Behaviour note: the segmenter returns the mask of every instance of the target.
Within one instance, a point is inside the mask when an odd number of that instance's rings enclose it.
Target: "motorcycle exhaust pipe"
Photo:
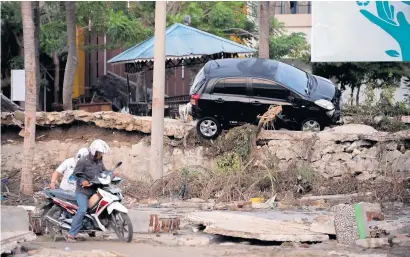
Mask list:
[[[55,225],[58,226],[63,229],[70,230],[71,228],[70,226],[64,223],[60,222],[59,221],[52,218],[48,216],[46,216],[46,219],[51,222]]]

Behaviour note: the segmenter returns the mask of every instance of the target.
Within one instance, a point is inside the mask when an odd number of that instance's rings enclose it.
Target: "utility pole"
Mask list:
[[[163,177],[163,154],[164,120],[164,105],[165,83],[165,41],[166,19],[166,1],[156,1],[155,14],[155,26],[154,59],[153,82],[152,113],[151,136],[151,150],[150,173],[154,180],[159,179]]]

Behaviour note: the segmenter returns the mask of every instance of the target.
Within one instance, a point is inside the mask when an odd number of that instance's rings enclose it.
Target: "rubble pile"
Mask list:
[[[141,117],[132,115],[113,112],[99,112],[91,113],[77,110],[75,111],[53,112],[36,112],[36,125],[41,126],[57,125],[70,124],[76,121],[78,121],[89,123],[94,123],[97,127],[131,131],[136,131],[148,134],[151,132],[151,124],[152,122],[151,117]],[[164,134],[165,136],[177,138],[184,138],[194,126],[190,124],[179,122],[181,121],[165,118]],[[17,111],[13,113],[1,112],[1,125],[14,125],[21,126],[24,122],[24,112]]]

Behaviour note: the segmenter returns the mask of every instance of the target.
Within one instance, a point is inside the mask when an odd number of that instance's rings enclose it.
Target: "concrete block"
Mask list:
[[[375,203],[363,202],[359,202],[358,205],[360,205],[363,210],[365,211],[382,212],[380,203]]]
[[[29,231],[29,219],[27,211],[24,209],[19,207],[9,206],[2,206],[1,209],[1,228],[2,232],[7,231]]]
[[[389,241],[388,243],[388,238],[366,238],[364,239],[360,239],[356,241],[356,244],[362,247],[369,248],[378,248],[390,246]]]
[[[370,233],[367,216],[366,208],[367,207],[360,204],[355,204],[354,207],[355,211],[356,223],[358,230],[360,239],[364,239],[370,237]]]

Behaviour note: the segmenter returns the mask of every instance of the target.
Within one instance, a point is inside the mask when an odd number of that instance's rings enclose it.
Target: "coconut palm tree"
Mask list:
[[[25,80],[25,118],[23,154],[23,167],[21,173],[21,177],[20,192],[24,195],[33,195],[33,165],[35,141],[36,119],[36,99],[37,95],[36,92],[38,85],[39,77],[38,79],[37,67],[38,61],[35,59],[39,57],[36,55],[35,24],[33,12],[33,2],[25,1],[21,3],[21,9],[23,24],[24,56]]]
[[[65,69],[63,85],[63,104],[64,110],[72,110],[72,91],[77,63],[76,50],[76,1],[68,1],[64,3],[66,4],[67,30],[68,52],[67,61]]]

